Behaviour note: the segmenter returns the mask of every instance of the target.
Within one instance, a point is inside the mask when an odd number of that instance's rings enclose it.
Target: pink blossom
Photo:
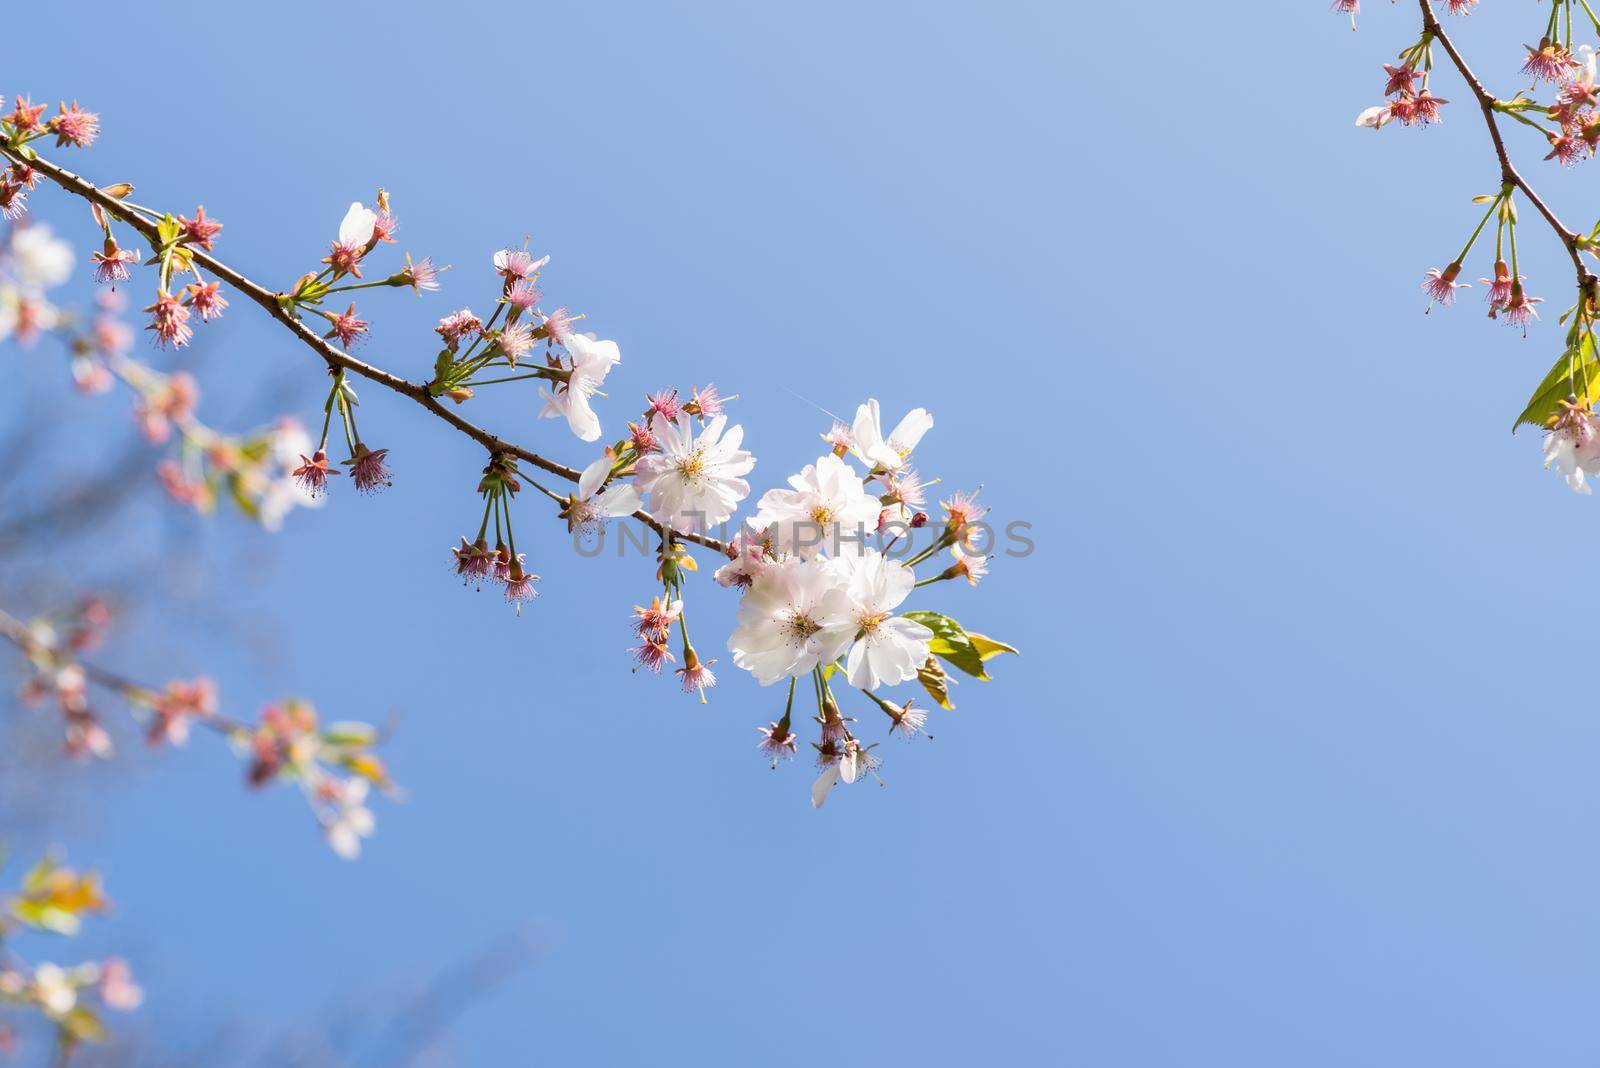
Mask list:
[[[102,250],[91,254],[91,262],[95,264],[94,278],[97,283],[109,283],[114,287],[117,282],[130,279],[129,265],[138,262],[138,254],[132,250],[119,248],[114,240],[108,237],[105,242]]]
[[[301,453],[302,464],[290,473],[300,487],[313,498],[322,496],[326,491],[328,477],[340,473],[329,468],[327,455],[324,450],[318,448],[310,458]]]
[[[515,366],[518,359],[527,354],[533,345],[533,329],[526,324],[514,323],[504,327],[496,341],[496,345],[509,364]]]
[[[647,640],[633,650],[633,657],[638,667],[642,667],[653,673],[659,673],[664,663],[673,662],[674,658],[668,649],[666,643]]]
[[[1456,288],[1467,288],[1466,283],[1459,283],[1455,281],[1461,269],[1460,262],[1453,262],[1443,269],[1433,268],[1427,272],[1429,278],[1423,282],[1421,288],[1430,295],[1430,302],[1435,301],[1447,305],[1454,302]]]
[[[1528,56],[1522,68],[1522,72],[1537,79],[1558,83],[1567,81],[1578,68],[1579,64],[1568,50],[1544,38],[1538,48],[1525,46]]]
[[[507,296],[507,303],[518,313],[526,312],[536,306],[542,300],[542,292],[536,283],[525,279],[517,281],[513,284]]]
[[[1398,67],[1387,64],[1382,65],[1388,77],[1384,91],[1385,95],[1391,95],[1399,93],[1412,94],[1415,79],[1419,76],[1416,70],[1409,62]]]
[[[1503,310],[1509,302],[1513,282],[1509,265],[1503,259],[1495,262],[1493,279],[1480,278],[1480,282],[1489,286],[1485,297],[1491,308],[1491,315],[1498,310]]]
[[[440,287],[438,275],[442,269],[436,266],[430,257],[425,257],[420,261],[413,263],[408,252],[406,259],[406,266],[395,277],[401,280],[400,284],[410,285],[419,295],[424,291],[437,291]]]
[[[1559,135],[1551,134],[1547,135],[1552,150],[1544,157],[1546,160],[1555,159],[1565,166],[1571,166],[1588,158],[1593,153],[1593,149],[1585,139],[1565,132]]]
[[[548,261],[548,256],[536,261],[526,250],[514,249],[505,249],[495,255],[494,264],[497,272],[506,280],[508,285],[516,281],[534,276]]]
[[[455,352],[462,339],[481,332],[483,322],[468,309],[464,308],[441,319],[435,330],[441,337],[450,351]]]
[[[204,323],[221,317],[223,311],[228,305],[228,301],[220,294],[220,283],[215,281],[208,283],[193,283],[186,287],[184,303],[194,311],[199,313]]]
[[[1519,279],[1512,282],[1506,304],[1498,310],[1506,323],[1521,328],[1525,337],[1527,327],[1530,322],[1538,319],[1537,309],[1533,306],[1544,301],[1540,298],[1527,296]],[[1491,316],[1496,313],[1492,309]]]
[[[559,307],[552,312],[545,316],[541,325],[546,337],[554,344],[563,344],[573,331],[573,318],[565,307]]]
[[[682,409],[705,420],[711,419],[722,413],[724,400],[715,386],[709,383],[704,388],[692,388],[690,399],[682,405]]]
[[[519,617],[523,603],[534,599],[539,595],[534,583],[539,581],[540,576],[524,570],[523,563],[525,554],[519,553],[510,563],[504,579],[504,594],[506,601],[515,605]]]
[[[769,758],[774,769],[780,761],[790,759],[797,751],[797,739],[795,734],[790,730],[786,723],[772,723],[758,729],[763,736],[757,747]]]
[[[27,190],[22,184],[15,182],[8,176],[0,177],[0,217],[11,222],[22,217],[27,211]]]
[[[353,484],[359,492],[369,495],[377,492],[392,485],[390,473],[386,463],[387,449],[370,450],[364,443],[357,442],[354,456],[341,463],[351,468],[350,473]]]
[[[92,144],[99,132],[99,119],[98,114],[82,111],[75,99],[70,106],[64,103],[59,104],[59,114],[50,120],[48,127],[50,132],[56,135],[56,147],[70,146],[85,148]]]
[[[130,1011],[137,1008],[143,1002],[143,990],[133,982],[132,969],[123,958],[114,957],[106,960],[100,965],[97,989],[100,1000],[109,1008],[121,1011]]]
[[[188,243],[197,245],[209,251],[213,248],[213,240],[225,225],[207,217],[203,205],[197,207],[195,220],[190,220],[180,214],[178,218],[184,240]]]
[[[14,112],[3,116],[3,120],[11,125],[14,130],[30,133],[42,132],[44,128],[39,119],[47,108],[46,104],[32,105],[28,97],[17,96]]]
[[[491,576],[496,558],[496,554],[482,538],[470,545],[463,536],[460,546],[451,548],[456,574],[464,578],[464,583],[474,581],[481,587],[482,580]]]
[[[685,661],[684,666],[677,669],[675,673],[680,676],[680,683],[684,693],[699,694],[704,702],[704,690],[714,687],[716,683],[716,677],[709,666],[717,660],[701,661],[692,646],[686,645],[684,651]]]
[[[146,329],[155,333],[157,341],[162,347],[170,346],[181,347],[187,344],[192,337],[192,330],[188,325],[190,314],[175,297],[163,291],[159,293],[157,301],[143,310],[153,315],[152,322]]]
[[[628,426],[630,431],[630,444],[637,456],[643,456],[658,450],[660,446],[647,422],[643,424],[635,424],[630,422]]]
[[[664,420],[671,422],[676,420],[679,410],[678,389],[665,389],[653,394],[646,394],[647,407],[643,416],[647,424],[653,415],[659,414]]]
[[[346,312],[330,319],[332,326],[324,338],[337,338],[342,346],[348,349],[368,331],[369,324],[357,316],[355,305],[351,303]]]

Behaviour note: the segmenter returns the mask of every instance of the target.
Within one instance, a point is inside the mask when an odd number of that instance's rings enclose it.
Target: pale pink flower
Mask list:
[[[682,404],[681,409],[704,420],[714,418],[723,411],[724,400],[715,386],[709,383],[704,388],[692,388],[690,399]]]
[[[1525,337],[1528,324],[1538,319],[1538,314],[1534,305],[1543,302],[1543,298],[1531,297],[1526,294],[1519,280],[1512,283],[1510,294],[1505,305],[1498,310],[1506,323],[1522,329]]]
[[[692,645],[686,645],[684,650],[685,664],[674,672],[680,676],[680,683],[684,692],[691,694],[699,694],[704,704],[704,690],[714,687],[716,683],[716,677],[710,667],[716,660],[700,661]]]
[[[536,260],[526,250],[516,249],[505,249],[495,254],[493,264],[497,272],[510,283],[534,276],[548,262],[549,256]]]
[[[440,287],[438,275],[442,269],[436,266],[430,257],[425,257],[420,261],[412,262],[409,253],[406,256],[406,266],[396,275],[404,284],[409,285],[419,294],[424,291],[437,291]]]
[[[518,360],[527,354],[533,346],[532,328],[524,323],[512,323],[504,327],[496,341],[496,345],[509,364],[515,366]]]
[[[506,299],[508,304],[519,313],[525,312],[537,306],[542,298],[542,293],[537,284],[525,279],[514,282]]]
[[[481,320],[468,309],[464,308],[441,319],[435,330],[441,337],[452,352],[456,352],[460,341],[480,332],[483,328]]]
[[[1480,282],[1489,287],[1486,293],[1486,299],[1491,307],[1491,317],[1497,311],[1503,310],[1509,303],[1513,281],[1509,266],[1503,259],[1495,262],[1493,279],[1480,278]]]
[[[1462,265],[1458,262],[1451,262],[1445,269],[1432,268],[1427,273],[1429,277],[1420,287],[1430,296],[1430,302],[1434,301],[1447,305],[1454,302],[1456,289],[1469,287],[1464,283],[1458,283],[1454,280],[1459,276]]]
[[[139,1007],[143,1000],[143,991],[133,980],[133,973],[128,963],[123,958],[114,957],[106,959],[100,966],[97,989],[100,1000],[109,1008],[121,1011],[130,1011]]]
[[[113,239],[107,238],[101,251],[91,254],[91,262],[95,264],[94,278],[97,283],[109,283],[114,287],[117,282],[130,280],[129,264],[138,263],[138,254],[132,250],[119,248]]]
[[[797,737],[787,725],[774,722],[758,729],[763,736],[757,747],[766,757],[770,758],[772,766],[776,767],[778,763],[795,755],[797,751]]]
[[[549,341],[556,344],[564,344],[573,332],[573,317],[566,307],[559,307],[544,317],[541,325]]]
[[[909,740],[924,732],[927,714],[924,710],[913,708],[913,703],[910,699],[902,706],[893,702],[884,700],[881,705],[891,720],[890,734]]]
[[[519,617],[523,603],[534,599],[539,595],[535,585],[539,580],[540,576],[524,570],[523,563],[525,554],[518,553],[511,562],[504,579],[504,594],[506,601],[515,605]]]

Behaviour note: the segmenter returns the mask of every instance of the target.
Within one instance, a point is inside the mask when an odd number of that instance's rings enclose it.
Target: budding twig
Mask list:
[[[509,453],[530,464],[576,484],[581,472],[503,439],[450,410],[430,394],[426,386],[408,380],[352,356],[320,336],[281,304],[278,295],[198,247],[188,246],[190,257],[280,322],[331,368],[349,371],[413,401],[492,453]],[[104,192],[88,180],[40,157],[30,149],[26,155],[0,144],[0,156],[31,167],[65,191],[86,200],[125,223],[148,240],[157,241],[157,226],[128,204]],[[726,552],[725,542],[708,535],[669,528],[641,509],[631,515],[658,533],[671,533],[677,538],[720,552]]]

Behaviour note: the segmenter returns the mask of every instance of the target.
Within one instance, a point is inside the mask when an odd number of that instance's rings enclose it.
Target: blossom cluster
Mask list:
[[[110,907],[97,874],[68,868],[56,856],[46,856],[24,874],[15,893],[0,896],[0,1005],[36,1013],[54,1031],[55,1063],[63,1063],[81,1043],[101,1041],[106,1035],[103,1010],[130,1011],[142,1004],[143,994],[127,961],[115,956],[66,966],[47,960],[30,963],[14,950],[15,936],[24,930],[68,937],[79,933],[84,916],[103,913]],[[17,1053],[23,1041],[17,1028],[4,1026],[0,1028],[0,1053]]]
[[[109,287],[131,283],[137,259],[118,241],[118,227],[130,229],[150,247],[155,289],[147,330],[159,347],[190,342],[194,315],[208,322],[228,306],[216,278],[289,325],[321,358],[331,376],[318,435],[284,445],[292,430],[245,448],[215,448],[193,421],[193,380],[103,360],[139,393],[138,412],[154,437],[176,428],[203,470],[166,469],[171,493],[203,503],[219,481],[238,480],[237,457],[289,474],[305,501],[323,501],[346,468],[356,489],[369,492],[392,484],[387,450],[369,446],[357,422],[356,378],[367,378],[416,401],[484,445],[489,454],[475,485],[483,504],[476,533],[451,548],[454,570],[467,584],[496,584],[519,614],[537,595],[540,577],[517,542],[518,495],[528,487],[547,499],[576,540],[597,533],[612,519],[640,521],[658,541],[651,607],[635,609],[633,665],[654,674],[672,663],[682,689],[703,701],[716,683],[715,663],[692,643],[685,607],[697,549],[724,554],[715,582],[742,593],[737,626],[724,643],[734,663],[764,685],[790,681],[784,716],[763,729],[762,748],[772,758],[794,752],[793,697],[800,676],[812,677],[819,729],[815,747],[825,783],[855,781],[879,762],[850,726],[835,689],[849,686],[885,713],[892,730],[908,737],[921,733],[927,713],[883,693],[915,680],[939,706],[950,707],[950,681],[942,662],[986,680],[985,660],[1013,650],[932,611],[906,609],[915,589],[956,578],[976,586],[988,566],[970,531],[985,510],[967,493],[946,497],[942,522],[928,517],[929,481],[912,466],[912,455],[934,422],[921,408],[886,429],[874,399],[824,433],[824,454],[757,500],[753,514],[734,519],[749,497],[756,460],[728,408],[737,398],[712,385],[662,388],[648,394],[624,433],[607,437],[597,401],[621,362],[620,344],[581,328],[586,317],[544,297],[548,256],[510,245],[486,257],[494,280],[492,304],[483,315],[466,305],[439,318],[430,378],[414,385],[351,356],[373,329],[353,297],[372,289],[437,292],[442,270],[428,256],[377,272],[372,266],[399,229],[389,193],[348,205],[318,266],[279,290],[260,287],[214,257],[223,226],[197,208],[192,219],[134,203],[128,183],[97,189],[44,161],[31,146],[53,130],[13,117],[0,121],[0,152],[33,184],[40,175],[87,200],[105,241],[93,258],[96,279]],[[536,389],[537,416],[563,422],[577,442],[600,447],[573,468],[520,448],[451,414],[489,388]],[[273,717],[264,742],[271,751],[295,752],[285,739],[309,733],[290,710]],[[311,783],[310,797],[336,810],[351,798]],[[342,434],[346,458],[336,465],[328,449]]]
[[[1398,64],[1383,64],[1385,103],[1361,111],[1356,125],[1378,129],[1397,119],[1400,125],[1423,125],[1438,120],[1440,101],[1428,89],[1438,44],[1487,117],[1501,180],[1498,189],[1472,199],[1485,208],[1458,254],[1443,266],[1430,268],[1421,284],[1430,304],[1450,305],[1468,283],[1462,280],[1466,260],[1493,225],[1494,249],[1487,275],[1480,278],[1488,316],[1514,327],[1525,337],[1540,317],[1541,298],[1530,294],[1520,269],[1518,243],[1521,214],[1530,210],[1553,230],[1574,264],[1577,284],[1576,300],[1559,318],[1566,328],[1562,352],[1513,422],[1544,428],[1544,466],[1557,469],[1576,493],[1592,493],[1591,479],[1600,474],[1600,419],[1593,407],[1600,398],[1600,362],[1596,355],[1595,322],[1600,310],[1600,288],[1591,261],[1600,258],[1600,221],[1587,233],[1569,230],[1515,167],[1510,148],[1518,131],[1539,138],[1546,160],[1570,166],[1593,157],[1600,145],[1600,94],[1597,90],[1597,56],[1594,44],[1578,41],[1585,29],[1600,38],[1600,16],[1587,0],[1553,0],[1542,18],[1536,44],[1527,44],[1520,72],[1533,84],[1504,98],[1491,93],[1470,71],[1429,0],[1419,0],[1423,26],[1417,40],[1399,53]],[[1446,0],[1449,14],[1468,15],[1476,0]],[[1338,9],[1354,16],[1360,4],[1342,0]]]

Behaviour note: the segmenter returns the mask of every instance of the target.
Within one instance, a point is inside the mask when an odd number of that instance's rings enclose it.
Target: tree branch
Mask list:
[[[1517,170],[1511,160],[1498,125],[1495,108],[1497,100],[1475,75],[1444,29],[1431,6],[1431,0],[1419,0],[1425,33],[1440,43],[1479,104],[1499,162],[1503,182],[1516,187],[1543,217],[1561,240],[1574,264],[1581,294],[1594,293],[1596,278],[1583,261],[1577,241],[1577,234],[1567,228]]]
[[[326,363],[330,370],[340,368],[408,398],[494,454],[508,453],[546,472],[576,484],[580,472],[506,440],[460,416],[431,395],[425,385],[415,383],[356,358],[325,340],[279,303],[278,295],[198,247],[186,246],[194,261],[253,302],[297,337]],[[88,180],[34,154],[25,156],[0,144],[0,155],[38,171],[65,191],[93,203],[153,243],[158,241],[156,225]],[[669,528],[641,509],[631,515],[658,533],[725,553],[726,544],[712,536]]]

